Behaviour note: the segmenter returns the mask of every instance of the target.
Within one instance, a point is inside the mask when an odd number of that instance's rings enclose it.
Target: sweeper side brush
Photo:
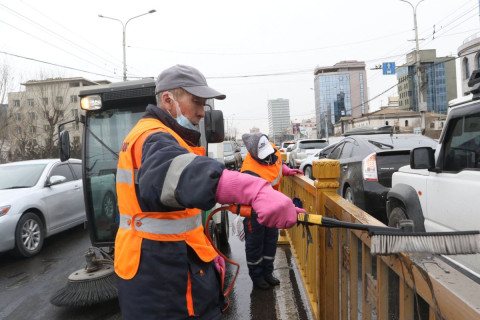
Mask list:
[[[54,305],[64,307],[85,307],[112,300],[118,298],[118,293],[116,277],[114,272],[113,261],[106,253],[97,248],[90,248],[85,254],[87,264],[84,269],[80,269],[70,274],[67,285],[52,296],[50,302]],[[94,249],[99,250],[104,257],[103,259],[98,259],[95,254]]]

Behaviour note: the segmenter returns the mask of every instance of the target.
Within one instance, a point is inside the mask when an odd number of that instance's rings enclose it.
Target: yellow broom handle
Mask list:
[[[308,223],[319,225],[322,225],[322,215],[310,214],[308,214]],[[304,222],[306,222],[307,221],[306,216],[304,213],[299,213],[297,216],[297,221]]]

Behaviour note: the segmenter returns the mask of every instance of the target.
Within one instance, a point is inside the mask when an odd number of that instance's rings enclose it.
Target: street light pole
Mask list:
[[[119,19],[114,18],[101,15],[102,14],[97,15],[101,18],[104,18],[114,20],[120,22],[122,26],[123,32],[123,43],[122,41],[123,47],[123,81],[127,81],[126,68],[126,29],[128,22],[136,18],[149,14],[156,12],[157,11],[153,9],[147,12],[133,17],[129,19],[124,23]]]
[[[422,94],[420,93],[421,87],[421,83],[420,85],[421,80],[420,69],[421,65],[420,61],[419,44],[418,33],[416,13],[417,8],[420,3],[425,0],[420,0],[414,7],[409,1],[405,0],[399,0],[408,4],[412,7],[414,16],[414,28],[415,32],[416,52],[416,67],[417,79],[416,83],[417,97],[417,101],[418,111],[420,111],[421,119],[421,130],[423,135],[425,131],[425,113],[426,109],[423,104]]]

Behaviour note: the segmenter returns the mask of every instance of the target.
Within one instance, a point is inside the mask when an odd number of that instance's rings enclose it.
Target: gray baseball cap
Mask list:
[[[193,95],[202,98],[208,99],[213,98],[223,100],[227,96],[209,87],[203,74],[199,71],[191,66],[181,65],[178,64],[167,69],[160,73],[156,80],[156,88],[155,93],[157,94],[161,92],[178,88],[182,88]]]

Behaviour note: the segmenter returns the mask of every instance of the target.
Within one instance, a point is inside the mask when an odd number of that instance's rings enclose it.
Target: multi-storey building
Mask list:
[[[31,80],[21,84],[25,87],[25,91],[13,92],[8,93],[9,119],[9,136],[11,160],[19,160],[40,157],[51,157],[57,154],[58,135],[57,126],[63,121],[70,120],[80,116],[80,110],[78,98],[78,94],[82,87],[108,83],[108,81],[95,82],[82,78],[55,78],[43,80]],[[69,124],[70,139],[74,150],[78,150],[81,143],[81,132],[78,123]]]
[[[436,57],[436,49],[419,50],[420,60],[420,99],[423,104],[423,109],[418,107],[417,90],[417,79],[416,52],[413,51],[406,56],[406,64],[397,68],[397,72],[399,101],[399,107],[413,111],[432,111],[436,113],[446,114],[449,101],[457,97],[456,71],[455,58],[451,57]]]
[[[356,61],[342,61],[332,66],[315,68],[314,73],[315,108],[317,133],[318,137],[325,137],[334,133],[334,124],[339,121],[341,117],[350,116],[355,117],[359,117],[369,112],[367,88],[367,80],[364,62]]]
[[[278,144],[282,141],[285,140],[285,136],[290,126],[290,117],[289,100],[285,99],[279,98],[280,99],[268,100],[268,114],[269,136],[270,141],[275,142],[273,143]]]

